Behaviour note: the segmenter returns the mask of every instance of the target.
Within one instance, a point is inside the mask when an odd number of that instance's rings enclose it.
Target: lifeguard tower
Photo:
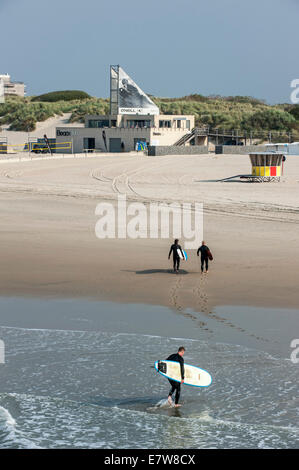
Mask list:
[[[280,153],[258,152],[256,153],[250,153],[249,156],[251,161],[252,167],[252,180],[260,182],[279,181],[281,176],[283,172],[283,166],[284,154]]]
[[[262,182],[279,181],[283,173],[283,163],[285,159],[285,155],[283,153],[265,152],[257,152],[249,154],[252,166],[252,174],[241,174],[225,178],[217,181],[222,182],[238,179],[245,180],[252,182]]]

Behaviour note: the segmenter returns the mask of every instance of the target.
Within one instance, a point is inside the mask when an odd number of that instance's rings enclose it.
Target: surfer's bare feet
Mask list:
[[[181,407],[181,404],[176,404],[173,406],[177,407]]]
[[[171,407],[173,405],[171,396],[168,396],[168,402],[170,405]]]

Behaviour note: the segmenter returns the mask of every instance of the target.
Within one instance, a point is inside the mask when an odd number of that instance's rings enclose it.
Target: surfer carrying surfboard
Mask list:
[[[179,270],[180,263],[180,259],[183,258],[183,252],[181,246],[178,244],[179,240],[175,238],[174,242],[175,243],[171,245],[168,257],[169,260],[172,252],[173,254],[173,268],[174,272],[178,272]]]
[[[181,376],[181,383],[168,379],[171,386],[171,388],[168,397],[168,401],[171,406],[172,406],[172,396],[175,391],[175,407],[180,407],[179,403],[181,384],[184,383],[184,378],[185,374],[184,367],[184,361],[183,356],[185,352],[185,349],[182,345],[178,350],[178,352],[169,356],[167,359],[168,360],[176,362],[179,362],[180,366]]]
[[[205,241],[202,241],[202,245],[198,248],[197,253],[197,255],[198,257],[200,252],[201,254],[201,272],[205,271],[204,270],[204,263],[206,268],[206,273],[208,273],[208,268],[209,260],[212,260],[213,258],[211,252],[208,247],[205,243]]]

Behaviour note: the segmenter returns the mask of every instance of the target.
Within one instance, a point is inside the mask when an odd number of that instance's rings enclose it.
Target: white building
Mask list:
[[[5,99],[4,92],[4,82],[2,78],[0,78],[0,103],[4,103]]]
[[[266,144],[265,146],[268,152],[269,151],[279,153],[283,153],[287,155],[299,155],[299,142],[294,142],[292,143],[276,143]]]
[[[10,75],[6,74],[0,74],[0,82],[2,82],[2,86],[4,87],[4,96],[11,95],[24,97],[25,95],[25,84],[22,82],[12,82],[11,79]],[[0,89],[0,100],[1,98],[1,87]]]

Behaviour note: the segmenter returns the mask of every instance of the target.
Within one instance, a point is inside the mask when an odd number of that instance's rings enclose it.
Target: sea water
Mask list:
[[[298,448],[299,437],[298,416],[298,390],[299,364],[294,364],[279,345],[271,353],[272,341],[278,341],[271,330],[267,339],[266,330],[259,336],[248,320],[240,316],[239,324],[232,313],[225,316],[223,308],[214,311],[215,318],[204,315],[198,316],[199,323],[196,328],[194,318],[181,316],[166,307],[132,305],[74,300],[7,299],[1,298],[0,337],[5,343],[5,363],[0,365],[0,448],[246,448]],[[180,344],[186,347],[186,362],[197,365],[209,371],[214,379],[212,385],[205,389],[182,386],[182,408],[170,408],[165,403],[169,387],[168,381],[153,369],[153,362],[174,352]],[[253,341],[252,345],[242,344],[242,334],[245,342]],[[261,309],[260,314],[265,314],[266,309]]]

